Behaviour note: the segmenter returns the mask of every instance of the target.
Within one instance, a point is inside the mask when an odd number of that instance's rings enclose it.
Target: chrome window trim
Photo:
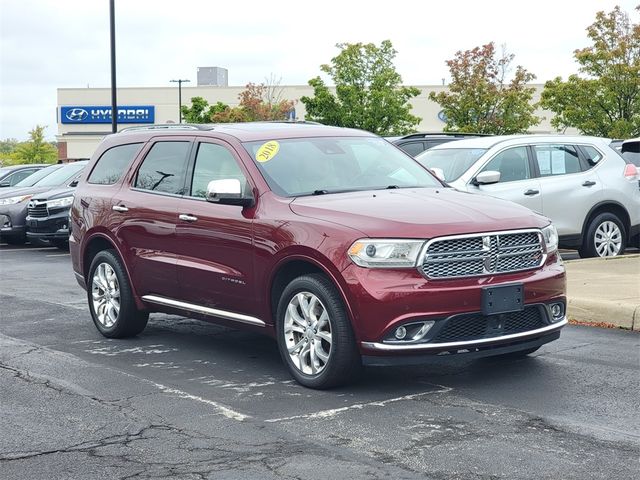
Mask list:
[[[142,300],[152,303],[176,308],[197,313],[213,316],[242,323],[263,327],[265,326],[265,322],[255,317],[203,306],[155,295],[142,295]]]
[[[444,280],[464,278],[471,278],[485,276],[500,275],[532,270],[539,268],[546,262],[548,254],[541,228],[509,230],[490,232],[482,232],[470,234],[462,234],[437,237],[430,239],[426,242],[418,256],[416,267],[419,273],[425,278],[429,280]],[[431,277],[427,275],[423,268],[424,263],[427,258],[427,252],[430,245],[440,241],[453,240],[467,238],[494,236],[514,234],[520,234],[522,233],[535,233],[538,235],[542,252],[542,257],[540,262],[537,266],[516,270],[512,270],[505,272],[488,272],[486,273],[444,277]]]
[[[528,337],[551,333],[564,327],[568,322],[566,316],[559,321],[547,326],[538,329],[507,335],[469,341],[451,342],[446,343],[397,345],[395,344],[388,344],[377,342],[361,342],[362,347],[380,351],[425,351],[455,349],[476,348],[484,345],[498,342],[502,343],[506,341],[522,339]]]

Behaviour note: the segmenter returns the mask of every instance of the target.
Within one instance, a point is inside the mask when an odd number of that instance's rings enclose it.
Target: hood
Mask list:
[[[31,199],[38,200],[51,200],[71,196],[75,193],[75,188],[63,187],[62,188],[58,188],[47,190],[41,193],[35,194]]]
[[[32,186],[33,187],[10,188],[6,188],[0,189],[0,198],[6,198],[24,195],[34,195],[51,190],[51,186],[42,187]]]
[[[299,197],[290,202],[290,208],[295,214],[324,220],[359,230],[369,237],[430,238],[438,236],[529,228],[540,228],[548,225],[550,221],[526,208],[511,202],[484,195],[467,193],[448,188],[412,188]]]

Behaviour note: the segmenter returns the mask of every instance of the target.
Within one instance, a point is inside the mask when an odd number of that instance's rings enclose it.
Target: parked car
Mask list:
[[[37,175],[49,168],[56,167],[53,171],[49,172],[42,178],[30,187],[20,186],[22,182],[15,187],[0,192],[0,238],[10,244],[21,244],[26,242],[26,219],[29,200],[35,195],[50,190],[55,187],[72,186],[88,162],[84,161],[49,167],[33,175]],[[29,176],[25,181],[29,180]]]
[[[625,140],[621,145],[620,152],[624,159],[633,164],[640,169],[640,137],[633,139]]]
[[[362,365],[419,364],[427,354],[498,355],[525,355],[559,337],[565,319],[565,271],[557,251],[557,234],[548,219],[511,202],[459,192],[444,185],[408,155],[369,132],[316,125],[253,123],[225,125],[138,129],[109,136],[99,145],[75,192],[71,213],[70,251],[77,281],[85,289],[94,326],[106,337],[119,338],[138,334],[144,330],[150,312],[169,312],[246,328],[275,337],[284,362],[297,382],[312,388],[324,388],[348,382]]]
[[[444,180],[457,189],[499,197],[516,202],[550,218],[558,230],[561,247],[578,249],[581,257],[615,256],[623,253],[628,244],[637,245],[640,232],[640,192],[636,170],[627,166],[619,154],[610,148],[607,140],[594,137],[552,135],[548,136],[526,135],[522,136],[501,136],[463,140],[450,144],[437,146],[416,157],[420,163],[441,175]]]
[[[407,135],[400,137],[392,137],[388,140],[397,146],[407,153],[414,157],[426,150],[437,145],[467,138],[473,138],[489,135],[483,134],[447,132],[438,132],[436,133],[416,133]]]
[[[0,188],[12,187],[29,176],[47,166],[46,164],[29,164],[27,165],[20,165],[8,166],[0,168]]]
[[[73,199],[75,187],[65,187],[55,189],[34,195],[28,203],[28,207],[26,221],[26,231],[27,239],[32,243],[48,243],[62,249],[66,249],[68,245],[69,231],[68,227],[69,221],[69,212]]]

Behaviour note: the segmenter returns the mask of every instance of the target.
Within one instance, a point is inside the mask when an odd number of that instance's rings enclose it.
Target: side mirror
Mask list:
[[[483,171],[476,176],[473,182],[476,185],[484,185],[497,183],[500,181],[501,173],[498,171]]]
[[[207,202],[231,205],[237,205],[245,207],[253,206],[254,202],[254,198],[251,196],[246,196],[243,194],[240,180],[236,179],[225,179],[221,180],[214,180],[208,183],[206,197]]]
[[[429,169],[433,175],[437,177],[440,180],[444,182],[446,181],[445,178],[444,172],[441,168],[435,167],[431,168],[429,168]]]
[[[75,179],[77,180],[72,181],[69,185],[69,187],[76,187],[78,185],[79,181],[79,180]]]

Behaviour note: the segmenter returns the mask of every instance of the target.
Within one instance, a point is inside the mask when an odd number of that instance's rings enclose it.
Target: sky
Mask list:
[[[263,82],[271,75],[281,79],[281,85],[301,85],[320,74],[319,66],[330,61],[339,52],[336,43],[379,42],[389,38],[398,52],[394,63],[405,84],[420,85],[439,84],[450,77],[445,62],[457,52],[493,41],[515,55],[514,65],[522,65],[537,76],[536,83],[578,72],[572,51],[589,45],[585,28],[594,21],[597,10],[611,11],[618,4],[638,21],[634,8],[640,0],[518,0],[368,1],[323,0],[319,2],[301,1],[127,0],[116,0],[117,86],[167,86],[172,78],[195,80],[198,66],[219,66],[229,69],[229,86]],[[56,132],[56,89],[64,87],[110,87],[109,26],[109,0],[0,0],[0,138],[26,139],[35,124],[47,125],[47,137],[53,139]]]

